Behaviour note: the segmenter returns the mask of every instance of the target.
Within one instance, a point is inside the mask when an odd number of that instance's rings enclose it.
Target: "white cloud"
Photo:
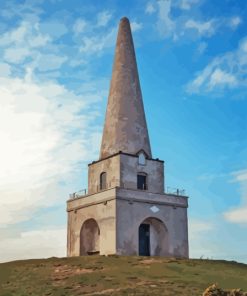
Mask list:
[[[0,46],[5,62],[0,62],[0,135],[1,139],[0,152],[0,227],[1,235],[0,260],[9,260],[34,257],[53,256],[65,256],[65,242],[66,236],[59,242],[60,231],[50,230],[45,231],[41,229],[34,232],[18,232],[22,222],[29,223],[28,229],[33,229],[32,221],[35,215],[52,207],[65,204],[69,193],[81,189],[77,185],[81,172],[82,166],[97,157],[101,135],[94,120],[100,115],[97,110],[100,100],[105,94],[105,84],[98,88],[94,82],[89,85],[81,83],[81,87],[75,92],[55,81],[50,81],[47,74],[41,79],[34,70],[45,71],[58,70],[68,59],[64,52],[64,44],[60,45],[56,41],[67,32],[67,28],[58,22],[41,23],[24,20],[15,28],[8,31],[0,36]],[[97,35],[101,42],[100,49],[113,45],[115,41],[115,32],[110,31],[104,40],[103,35]],[[54,244],[49,244],[55,237],[59,240]],[[9,236],[9,232],[18,234],[14,238]],[[11,66],[6,62],[11,62],[15,64]],[[27,72],[23,76],[22,71]],[[81,27],[76,30],[82,30],[82,25]]]
[[[59,56],[52,54],[43,54],[36,58],[35,65],[40,71],[45,71],[54,70],[60,68],[64,62],[68,60],[68,58],[64,56]]]
[[[80,18],[76,20],[73,26],[73,30],[76,34],[80,34],[80,33],[84,32],[88,25],[86,21],[83,19]]]
[[[211,221],[209,220],[207,221],[203,220],[189,219],[189,230],[190,238],[191,240],[196,238],[198,235],[212,230],[213,229],[213,225]]]
[[[230,177],[229,176],[229,174],[225,173],[210,173],[212,174],[207,173],[205,174],[203,174],[197,177],[198,180],[203,181],[211,181],[215,179],[222,178]]]
[[[206,37],[208,38],[219,32],[219,29],[229,28],[229,26],[233,29],[237,27],[241,22],[241,18],[237,16],[231,17],[232,18],[219,17],[205,20],[201,18],[195,19],[193,17],[194,13],[190,11],[193,7],[196,11],[200,9],[199,7],[202,1],[198,0],[158,0],[156,1],[149,1],[146,6],[146,13],[155,14],[157,17],[156,26],[157,30],[162,38],[171,38],[174,42],[182,38],[191,39]],[[176,13],[179,8],[180,12]],[[195,15],[199,15],[196,12]]]
[[[31,50],[30,52],[29,48],[17,47],[9,47],[11,48],[7,48],[4,53],[4,60],[11,63],[17,63],[17,64],[21,63],[27,58],[31,55]]]
[[[8,31],[5,33],[0,37],[0,46],[7,46],[11,45],[20,46],[25,46],[31,48],[32,48],[44,46],[50,41],[49,31],[48,33],[41,33],[39,30],[39,25],[38,23],[34,24],[30,24],[32,23],[26,21],[22,21],[19,27],[15,28],[11,31]]]
[[[207,48],[207,46],[208,46],[206,42],[200,42],[198,46],[197,51],[199,55],[203,54]]]
[[[152,2],[148,2],[146,6],[145,12],[148,14],[153,14],[156,10],[153,3]]]
[[[190,10],[193,5],[198,3],[200,1],[198,0],[181,0],[180,4],[179,2],[179,7],[184,10]]]
[[[135,22],[131,22],[131,26],[132,32],[135,32],[141,30],[143,28],[143,24],[141,23]]]
[[[30,231],[22,232],[16,237],[5,238],[1,239],[0,250],[0,262],[4,262],[19,259],[41,258],[54,257],[52,256],[62,257],[66,257],[66,229],[62,228],[56,229],[49,229]]]
[[[188,221],[189,240],[190,254],[190,258],[200,258],[201,256],[210,258],[213,256],[217,256],[215,247],[206,239],[205,238],[209,236],[212,231],[217,231],[214,225],[211,220],[201,220],[193,218],[189,218]]]
[[[54,20],[47,22],[43,22],[39,25],[39,29],[41,33],[47,35],[47,34],[53,38],[54,39],[58,39],[62,36],[66,34],[68,31],[68,30],[64,23],[63,23],[59,21]]]
[[[4,35],[0,37],[0,46],[4,46],[9,45],[13,43],[18,44],[18,43],[22,43],[27,34],[28,29],[27,28],[27,23],[25,22],[23,22],[19,27],[15,29],[10,32],[8,32],[4,33]]]
[[[97,148],[92,149],[91,144],[99,134],[90,128],[90,124],[98,115],[93,111],[87,111],[88,106],[95,104],[101,99],[102,92],[95,89],[91,92],[81,92],[80,97],[57,83],[48,81],[36,83],[29,71],[25,78],[18,78],[4,77],[0,78],[0,135],[1,139],[0,156],[0,192],[1,196],[0,205],[0,226],[4,226],[29,219],[37,208],[49,206],[62,197],[57,184],[62,179],[70,178],[70,174],[80,162],[92,159]],[[85,108],[87,113],[81,113]]]
[[[230,27],[234,29],[238,27],[242,22],[242,20],[239,16],[235,16],[231,18],[229,22]]]
[[[200,36],[210,36],[214,34],[215,32],[215,28],[214,21],[212,20],[205,22],[196,21],[192,19],[188,20],[187,20],[185,24],[185,28],[189,29],[193,29],[197,31]]]
[[[39,34],[37,35],[32,37],[32,39],[30,39],[30,46],[33,48],[37,48],[44,47],[50,40],[51,42],[51,37],[49,35],[45,35]]]
[[[9,64],[5,63],[0,63],[0,77],[6,77],[10,75],[11,73],[11,68]]]
[[[247,170],[240,170],[242,171],[234,172],[233,175],[235,179],[235,182],[240,182],[247,181]]]
[[[236,207],[230,210],[225,212],[223,215],[226,220],[233,223],[242,224],[247,224],[247,170],[240,170],[242,171],[233,172],[232,175],[235,178],[231,181],[239,183],[241,192],[241,197],[242,201],[239,207]]]
[[[40,6],[41,1],[23,1],[23,3],[20,3],[20,0],[18,4],[12,1],[7,1],[5,7],[1,9],[1,16],[5,18],[10,19],[17,16],[17,17],[24,18],[29,21],[36,22],[39,18],[39,17],[43,12],[43,11]]]
[[[243,208],[234,209],[230,211],[224,213],[224,218],[230,222],[243,224],[241,223],[247,223],[247,207],[243,207]]]
[[[100,13],[97,16],[97,26],[101,27],[105,27],[109,22],[112,17],[111,13],[107,11],[104,11]]]
[[[219,85],[227,85],[230,87],[235,86],[237,83],[237,81],[234,75],[228,73],[218,68],[216,68],[212,73],[210,77],[209,83],[209,87],[210,89],[215,87]]]
[[[160,34],[164,37],[168,37],[173,34],[174,29],[175,31],[176,23],[171,19],[171,15],[170,17],[172,3],[171,0],[160,0],[156,3],[158,3],[158,16],[157,27]]]
[[[190,82],[187,86],[187,91],[191,93],[207,93],[207,92],[220,90],[222,91],[229,88],[233,89],[237,87],[246,87],[247,61],[247,38],[243,38],[240,42],[238,48],[234,51],[226,53],[220,56],[216,57],[200,72],[196,76],[194,80]]]
[[[26,21],[22,21],[20,25],[12,30],[7,32],[0,37],[0,46],[3,50],[3,56],[4,60],[11,63],[18,64],[25,62],[27,59],[31,59],[35,60],[39,56],[41,55],[41,50],[51,42],[52,38],[48,34],[44,34],[40,32],[40,27],[39,23],[32,24]]]
[[[246,254],[243,248],[241,247],[245,245],[245,238],[243,235],[242,231],[238,231],[238,229],[234,227],[226,227],[226,225],[219,216],[213,217],[212,216],[206,220],[205,218],[200,219],[190,218],[188,220],[189,240],[190,258],[216,259],[231,260],[236,260],[242,262],[246,262]]]
[[[203,21],[200,20],[196,21],[190,18],[186,15],[181,15],[176,17],[172,15],[172,9],[175,7],[179,7],[184,10],[190,9],[191,5],[195,4],[199,1],[184,1],[180,2],[168,0],[158,0],[157,3],[158,11],[157,16],[158,16],[156,25],[158,30],[160,34],[163,38],[171,38],[176,41],[187,34],[192,30],[197,33],[198,37],[205,36],[210,37],[215,33],[216,25],[216,20]]]
[[[84,36],[81,41],[82,44],[79,49],[80,52],[88,55],[92,55],[96,53],[97,54],[101,54],[104,49],[114,46],[116,38],[117,30],[118,29],[114,28],[105,35],[99,34],[92,37]]]

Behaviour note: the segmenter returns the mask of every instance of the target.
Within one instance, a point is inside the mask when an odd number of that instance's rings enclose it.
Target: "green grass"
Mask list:
[[[137,257],[107,256],[98,256],[63,258],[51,258],[47,259],[15,261],[0,264],[0,296],[7,296],[50,295],[54,296],[95,295],[173,295],[194,296],[201,295],[205,288],[214,283],[218,283],[221,288],[227,289],[240,288],[247,291],[247,265],[234,262],[207,260],[197,260],[193,259],[187,260],[172,259],[157,257]]]

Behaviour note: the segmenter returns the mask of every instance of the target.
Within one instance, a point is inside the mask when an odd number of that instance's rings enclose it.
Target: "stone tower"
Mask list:
[[[68,222],[67,252],[68,256],[99,254],[139,255],[188,257],[187,197],[179,194],[178,190],[176,194],[164,193],[164,162],[152,156],[141,91],[134,49],[129,20],[123,17],[120,22],[116,46],[112,76],[99,159],[89,164],[88,173],[88,194],[74,193],[67,202]]]

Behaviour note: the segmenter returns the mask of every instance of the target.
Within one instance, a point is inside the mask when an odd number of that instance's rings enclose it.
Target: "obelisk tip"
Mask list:
[[[128,22],[129,24],[129,19],[128,18],[124,16],[124,18],[123,16],[120,20],[120,22]]]

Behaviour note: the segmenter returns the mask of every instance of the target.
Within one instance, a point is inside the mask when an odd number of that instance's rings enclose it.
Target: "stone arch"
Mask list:
[[[143,247],[143,243],[148,245],[145,246],[149,249],[149,255],[148,253],[145,255],[150,256],[168,256],[169,254],[169,242],[168,231],[166,226],[163,221],[155,217],[147,217],[139,224],[138,233],[139,237],[138,239],[139,251],[139,255],[142,255],[141,248]],[[143,236],[143,235],[147,237],[145,239]],[[149,230],[149,234],[147,233]],[[149,236],[149,240],[148,242],[148,238]]]
[[[92,218],[85,220],[81,228],[80,235],[80,255],[88,255],[99,254],[100,248],[100,230],[98,224],[95,219]]]

